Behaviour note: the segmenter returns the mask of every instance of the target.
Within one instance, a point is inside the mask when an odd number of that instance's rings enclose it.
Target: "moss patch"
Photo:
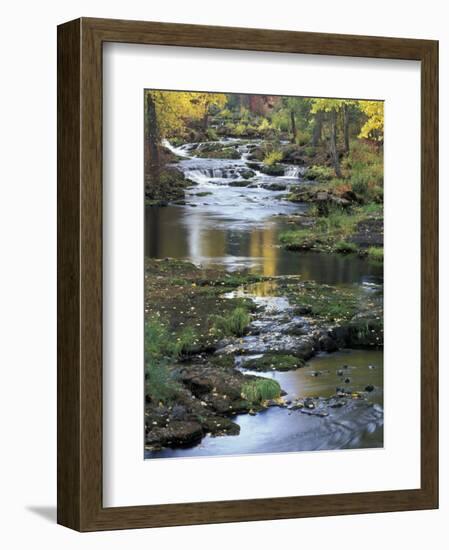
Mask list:
[[[196,353],[202,350],[213,349],[223,335],[223,331],[227,334],[226,325],[232,334],[242,331],[249,321],[249,312],[254,309],[254,303],[246,298],[223,298],[223,294],[232,290],[241,285],[263,280],[263,277],[249,274],[234,273],[230,274],[218,269],[201,269],[188,262],[174,259],[158,260],[146,258],[145,263],[145,322],[160,322],[165,328],[167,338],[173,341],[186,338],[186,327],[190,327],[192,339],[189,353]],[[214,312],[219,312],[223,324],[218,323]]]
[[[235,160],[240,159],[240,154],[235,146],[224,146],[219,143],[206,143],[204,144],[200,144],[195,151],[195,156],[202,158],[209,158],[230,159]]]
[[[373,261],[381,263],[383,262],[384,254],[383,247],[369,247],[366,252],[367,254],[368,259],[372,260]]]
[[[262,372],[271,371],[269,370],[283,371],[294,370],[305,365],[304,360],[292,355],[280,354],[266,354],[261,357],[249,359],[241,364],[243,368]]]
[[[323,252],[352,253],[357,253],[363,256],[369,254],[364,247],[364,242],[375,241],[383,242],[383,220],[378,208],[371,205],[353,207],[349,210],[336,207],[329,208],[326,215],[319,215],[314,207],[310,209],[306,227],[303,221],[299,222],[297,228],[286,231],[280,234],[280,241],[288,250],[311,250]],[[361,236],[361,227],[364,232]]]

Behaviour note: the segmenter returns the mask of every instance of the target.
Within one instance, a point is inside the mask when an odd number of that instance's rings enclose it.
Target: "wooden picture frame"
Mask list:
[[[151,527],[381,512],[430,509],[438,507],[438,323],[437,319],[438,297],[437,264],[438,234],[438,42],[424,40],[357,36],[115,20],[82,18],[60,25],[58,31],[58,523],[80,531]],[[102,46],[104,42],[165,45],[408,60],[421,61],[421,170],[421,255],[421,489],[196,503],[104,508],[102,501]]]

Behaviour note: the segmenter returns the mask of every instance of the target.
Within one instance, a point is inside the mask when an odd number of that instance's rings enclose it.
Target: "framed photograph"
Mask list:
[[[438,390],[437,323],[438,43],[434,41],[82,18],[58,27],[58,523],[80,531],[87,531],[425,509],[438,507]]]

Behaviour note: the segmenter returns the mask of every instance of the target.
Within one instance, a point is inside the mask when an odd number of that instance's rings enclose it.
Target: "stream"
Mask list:
[[[237,145],[241,158],[234,160],[198,158],[194,156],[194,143],[177,148],[165,143],[172,151],[183,158],[176,165],[186,176],[198,184],[186,190],[186,205],[146,208],[145,255],[154,258],[169,257],[188,260],[197,265],[222,267],[229,271],[243,270],[271,277],[293,275],[320,283],[342,286],[357,285],[368,293],[374,288],[381,288],[383,281],[383,268],[353,255],[346,255],[288,251],[279,246],[278,233],[292,227],[289,220],[307,211],[307,206],[285,200],[288,189],[304,183],[301,168],[294,166],[287,167],[284,176],[268,176],[257,170],[248,187],[234,187],[231,183],[242,179],[242,173],[248,169],[247,160],[251,144]],[[368,402],[350,401],[343,407],[329,408],[325,418],[286,408],[271,407],[255,415],[237,415],[234,419],[241,427],[239,436],[205,437],[197,446],[187,449],[166,449],[145,453],[146,458],[204,456],[376,447],[383,446],[383,352],[370,350],[344,350],[330,354],[320,354],[310,360],[305,367],[292,371],[250,373],[275,378],[286,393],[285,400],[292,400],[309,396],[327,398],[333,395],[342,378],[336,373],[345,365],[349,373],[351,389],[358,392],[369,384],[376,388],[369,394]],[[283,325],[291,321],[288,299],[277,295],[275,288],[257,283],[245,294],[264,307],[265,313],[258,321],[261,334],[266,336],[245,336],[241,347],[248,347],[245,357],[237,358],[237,367],[245,373],[245,358],[257,356],[270,334],[282,341],[281,347],[285,350],[288,343],[282,335]],[[276,190],[268,189],[271,184]]]

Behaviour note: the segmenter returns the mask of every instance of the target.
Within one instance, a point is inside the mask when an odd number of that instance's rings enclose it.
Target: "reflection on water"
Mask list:
[[[241,371],[272,378],[279,382],[283,390],[287,392],[287,399],[293,399],[307,397],[330,397],[335,394],[337,386],[354,391],[362,391],[369,385],[373,386],[373,391],[367,394],[368,400],[373,403],[383,406],[383,352],[367,350],[344,350],[330,354],[322,354],[311,359],[305,367],[294,371],[280,372],[275,371],[259,373],[252,371],[245,371],[243,367]]]
[[[330,355],[326,354],[312,359],[307,367],[289,372],[259,373],[263,376],[271,376],[277,380],[288,394],[286,399],[302,396],[327,397],[335,393],[335,387],[345,385],[336,371],[347,364],[349,374],[345,375],[351,379],[350,387],[354,390],[363,390],[367,384],[372,384],[375,389],[369,395],[369,403],[362,401],[352,401],[345,407],[330,409],[329,416],[324,418],[309,416],[294,410],[272,407],[255,416],[245,415],[238,415],[235,420],[240,426],[240,434],[236,436],[216,437],[206,436],[199,445],[189,449],[165,449],[161,451],[144,453],[146,458],[164,458],[230,455],[346,449],[376,448],[383,447],[383,413],[381,407],[383,400],[383,363],[382,352],[374,351],[343,351]],[[322,375],[315,377],[310,374],[320,370]]]
[[[296,227],[288,221],[306,212],[307,206],[286,201],[287,187],[301,184],[301,170],[294,167],[288,170],[288,176],[268,177],[256,171],[252,185],[237,188],[230,183],[241,179],[249,149],[243,144],[240,149],[242,159],[234,161],[192,158],[190,149],[172,150],[186,158],[176,165],[198,184],[187,191],[185,206],[147,207],[145,215],[145,256],[155,258],[180,258],[204,266],[219,265],[230,271],[244,270],[269,276],[295,275],[324,284],[362,284],[367,293],[378,292],[383,280],[382,267],[352,255],[290,252],[279,246],[279,233]],[[314,357],[304,368],[288,372],[267,372],[259,375],[275,378],[286,393],[286,399],[310,397],[331,397],[338,387],[362,392],[369,385],[368,401],[355,399],[340,407],[330,408],[327,417],[310,416],[299,411],[272,407],[254,416],[238,415],[235,419],[241,429],[239,436],[216,437],[206,436],[200,444],[190,449],[168,449],[145,453],[145,458],[234,455],[272,452],[381,447],[383,443],[383,352],[352,350]],[[275,312],[285,313],[290,308],[287,297],[276,295],[276,283],[269,281],[246,288],[257,304],[271,299],[275,307],[271,322],[277,323]],[[264,186],[274,184],[277,190],[267,190]],[[238,367],[244,369],[242,359]]]
[[[278,245],[278,235],[281,231],[291,228],[280,216],[271,216],[264,219],[239,221],[224,219],[221,214],[201,206],[194,208],[187,206],[171,206],[163,208],[147,207],[146,216],[145,255],[155,258],[175,257],[189,260],[197,264],[208,265],[221,265],[230,270],[244,269],[269,276],[278,275],[301,275],[304,280],[314,280],[320,283],[335,284],[342,284],[372,281],[381,281],[383,268],[353,255],[324,254],[309,252],[304,253],[288,251]],[[274,207],[267,205],[265,209]],[[236,207],[238,216],[240,210]]]

